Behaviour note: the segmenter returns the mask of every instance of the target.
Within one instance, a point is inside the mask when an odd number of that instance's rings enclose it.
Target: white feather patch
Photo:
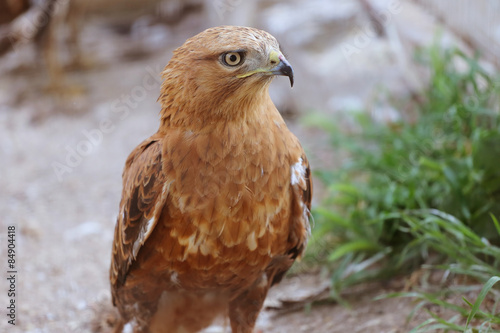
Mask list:
[[[257,247],[257,242],[256,238],[255,231],[254,231],[248,235],[247,240],[247,247],[248,247],[250,251],[254,251]],[[263,227],[262,229],[264,229]]]
[[[177,272],[173,272],[170,277],[171,282],[176,286],[179,286],[180,284],[180,282],[178,278],[178,274]]]
[[[141,232],[140,236],[136,239],[133,245],[133,258],[135,259],[141,246],[143,245],[145,241],[149,236],[154,228],[155,224],[155,216],[152,217],[152,218],[148,220],[146,225]]]
[[[155,222],[155,216],[152,217],[152,218],[147,221],[146,230],[144,237],[146,240],[149,237],[153,230],[156,223]]]
[[[291,166],[291,186],[297,186],[304,191],[307,190],[306,168],[307,168],[306,164],[303,159],[304,158],[299,158],[298,162]],[[311,234],[311,225],[309,219],[311,215],[309,210],[306,204],[305,204],[301,198],[298,202],[302,211],[302,216],[301,220],[306,230],[307,236],[310,236]],[[305,242],[307,243],[307,238],[306,236]]]
[[[302,157],[300,157],[298,162],[292,165],[291,168],[291,184],[294,185],[298,185],[302,187],[305,182],[306,168],[303,162],[303,161]]]
[[[142,229],[137,239],[134,241],[132,253],[132,257],[129,258],[129,262],[131,262],[133,257],[135,260],[142,245],[144,244],[151,234],[155,227],[157,222],[155,216],[156,216],[156,212],[160,211],[162,206],[165,201],[167,195],[172,182],[165,182],[162,189],[162,193],[159,200],[156,202],[154,210],[155,213],[152,218],[148,220],[146,224]]]
[[[122,332],[125,333],[133,333],[133,327],[131,323],[130,322],[125,325],[124,326]]]

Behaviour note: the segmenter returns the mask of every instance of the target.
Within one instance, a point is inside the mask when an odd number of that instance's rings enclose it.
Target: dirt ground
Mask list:
[[[16,256],[17,282],[16,286],[17,326],[9,325],[3,313],[0,322],[0,331],[37,333],[92,332],[92,322],[110,306],[108,271],[113,233],[121,190],[121,173],[126,157],[133,148],[157,129],[159,106],[156,102],[159,92],[159,72],[168,61],[173,49],[201,28],[194,20],[187,20],[174,27],[164,28],[156,27],[155,39],[134,38],[113,31],[96,22],[88,27],[83,35],[84,54],[90,65],[87,71],[68,71],[61,92],[47,91],[47,73],[42,67],[36,48],[27,46],[0,59],[0,157],[3,172],[0,178],[0,227],[2,268],[6,266],[7,227],[16,226]],[[387,299],[372,301],[375,296],[401,289],[401,281],[358,292],[348,296],[349,308],[330,303],[315,306],[308,310],[301,308],[290,311],[268,309],[262,313],[257,328],[264,332],[408,332],[419,319],[407,324],[407,316],[415,305],[410,299]],[[288,279],[272,291],[266,304],[271,306],[283,299],[299,299],[324,287],[325,282],[316,276],[300,275]],[[294,117],[288,117],[289,125],[313,156],[312,165],[330,157],[325,151],[324,135],[303,127]],[[2,311],[8,303],[6,277],[1,277],[0,284]],[[206,332],[221,332],[221,327],[216,325]]]

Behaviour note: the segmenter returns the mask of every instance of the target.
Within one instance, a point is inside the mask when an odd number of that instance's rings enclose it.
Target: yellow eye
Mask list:
[[[224,64],[228,65],[229,66],[235,66],[239,65],[242,62],[243,58],[242,54],[237,52],[230,52],[223,54],[222,59]]]

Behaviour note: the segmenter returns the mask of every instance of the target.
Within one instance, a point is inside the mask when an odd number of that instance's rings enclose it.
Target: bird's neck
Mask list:
[[[181,127],[187,130],[198,131],[206,131],[216,127],[222,124],[233,123],[260,123],[268,112],[272,112],[275,108],[270,98],[268,88],[268,84],[256,87],[248,87],[246,91],[241,91],[236,95],[229,96],[224,99],[218,96],[203,96],[203,94],[188,94],[185,92],[180,92],[176,94],[163,95],[159,98],[162,103],[162,109],[160,113],[161,121],[159,132],[166,132],[173,127]]]

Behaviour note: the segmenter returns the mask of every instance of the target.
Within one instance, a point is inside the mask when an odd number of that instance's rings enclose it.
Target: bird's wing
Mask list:
[[[294,245],[290,250],[293,255],[293,259],[301,256],[305,249],[311,231],[310,220],[311,215],[310,211],[311,207],[312,191],[312,182],[309,163],[304,153],[299,159],[299,161],[291,167],[291,180],[293,196],[292,197],[292,212],[291,216],[292,222],[291,224],[292,228],[289,242]]]
[[[266,271],[272,285],[280,282],[284,275],[288,270],[296,259],[301,257],[306,247],[311,231],[310,219],[311,217],[312,181],[309,163],[305,154],[302,154],[298,161],[291,166],[291,183],[292,199],[290,221],[290,229],[287,252],[284,256],[279,256],[273,259]]]
[[[145,141],[132,152],[127,160],[123,174],[123,189],[120,210],[115,229],[110,278],[113,287],[123,285],[130,267],[136,258],[139,250],[151,234],[156,225],[165,202],[168,191],[162,167],[162,150],[161,137],[155,135]]]

